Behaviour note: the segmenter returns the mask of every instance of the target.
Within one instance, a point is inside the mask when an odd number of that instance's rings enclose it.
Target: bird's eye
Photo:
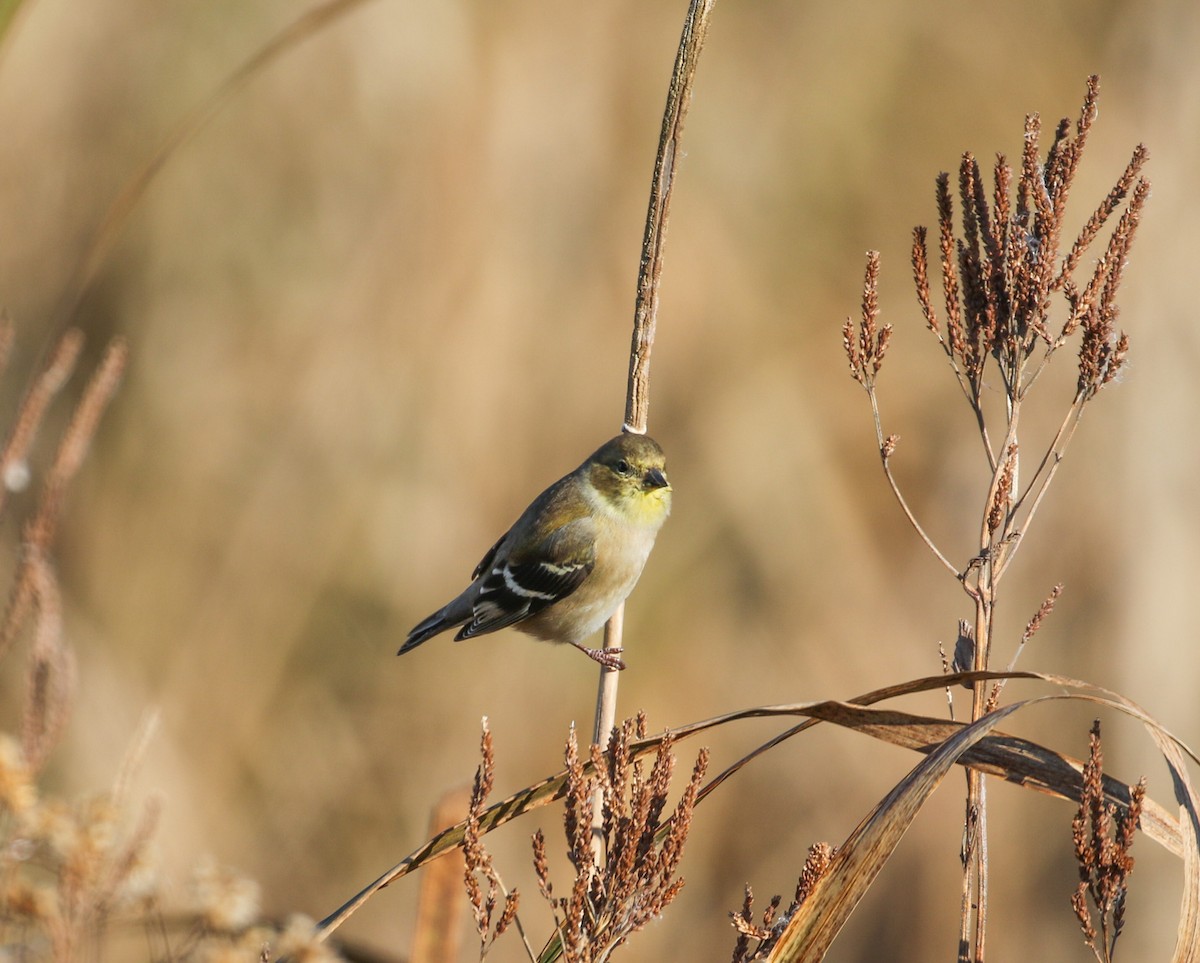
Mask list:
[[[622,459],[616,463],[616,469],[619,474],[624,475],[628,475],[630,472],[630,465],[626,460]]]

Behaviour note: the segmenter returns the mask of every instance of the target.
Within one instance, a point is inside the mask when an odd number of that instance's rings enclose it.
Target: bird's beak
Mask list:
[[[645,476],[645,487],[652,490],[671,487],[663,471],[656,467],[648,470]]]

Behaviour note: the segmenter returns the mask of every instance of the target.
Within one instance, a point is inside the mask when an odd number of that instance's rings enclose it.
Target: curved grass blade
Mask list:
[[[1108,706],[1142,721],[1163,753],[1175,781],[1175,792],[1183,810],[1182,829],[1178,826],[1180,854],[1185,864],[1185,887],[1174,961],[1196,960],[1200,955],[1196,921],[1200,914],[1200,881],[1196,876],[1197,799],[1188,779],[1183,756],[1191,751],[1135,705],[1119,696],[1105,697],[1078,692],[1047,695],[1013,703],[959,729],[936,746],[917,747],[929,754],[867,816],[840,848],[826,875],[794,915],[768,959],[780,963],[813,963],[820,961],[928,798],[955,763],[970,764],[967,753],[983,741],[1002,720],[1027,706],[1057,700],[1082,700]],[[848,716],[863,714],[863,708],[847,706]],[[875,735],[870,726],[854,725],[856,730]],[[866,710],[878,720],[889,714]],[[1140,828],[1146,829],[1147,817]]]
[[[958,763],[1021,787],[1078,803],[1082,792],[1082,761],[1031,741],[1001,732],[993,732],[965,751]],[[810,719],[766,744],[771,746],[817,721],[824,721],[865,734],[889,744],[919,752],[928,753],[965,728],[964,724],[892,710],[881,710],[848,703],[829,702],[808,706]],[[1178,822],[1163,807],[1146,797],[1140,827],[1145,835],[1179,858],[1185,854],[1185,844]],[[1129,806],[1129,785],[1106,774],[1103,784],[1106,797],[1121,806]],[[739,768],[750,758],[757,756],[764,747],[759,748],[729,769]],[[1089,695],[1077,693],[1059,697],[1093,700]],[[704,789],[715,788],[716,779]],[[1103,704],[1120,708],[1106,699]]]
[[[1029,702],[1019,702],[994,711],[960,730],[936,748],[896,785],[856,828],[838,850],[826,873],[789,922],[768,958],[771,963],[790,963],[821,960],[847,920],[874,880],[925,802],[965,751],[985,736],[1003,720]]]
[[[1176,946],[1172,959],[1173,963],[1191,963],[1200,958],[1200,850],[1197,845],[1200,834],[1200,818],[1198,814],[1197,797],[1189,779],[1182,753],[1173,738],[1156,727],[1147,725],[1151,735],[1158,745],[1171,772],[1176,799],[1180,806],[1180,825],[1183,842],[1184,885],[1178,925]]]
[[[872,703],[978,680],[1025,679],[1085,691],[1047,696],[1014,705],[1051,699],[1079,698],[1113,707],[1144,722],[1162,745],[1173,746],[1182,772],[1184,754],[1197,762],[1196,754],[1133,703],[1116,694],[1078,680],[1032,672],[995,672],[987,671],[930,676],[875,690],[847,702],[828,701],[747,708],[672,730],[671,737],[677,740],[744,719],[802,715],[809,718],[752,751],[704,787],[698,802],[750,760],[824,720],[915,751],[934,752],[950,738],[961,738],[967,726],[891,710],[869,709]],[[954,761],[1025,787],[1078,802],[1082,763],[1032,742],[992,731],[995,722],[1011,713],[1013,706],[1005,707],[979,739],[969,740]],[[367,886],[316,925],[323,940],[378,891],[444,853],[461,846],[465,823],[460,823],[435,836]],[[481,818],[481,830],[485,834],[529,811],[560,799],[565,789],[565,770],[529,787],[490,807]],[[1193,842],[1197,833],[1182,834],[1179,823],[1162,808],[1147,798],[1140,827],[1146,835],[1186,861],[1189,835]],[[656,751],[665,733],[639,741],[630,747],[631,757],[638,758]],[[1105,794],[1117,803],[1128,802],[1128,786],[1106,777]],[[1200,879],[1196,880],[1194,905],[1200,906]]]

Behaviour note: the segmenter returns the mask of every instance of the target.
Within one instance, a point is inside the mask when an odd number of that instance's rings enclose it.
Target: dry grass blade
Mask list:
[[[825,874],[791,920],[768,959],[772,961],[820,961],[837,935],[930,795],[966,750],[976,743],[1024,703],[1017,703],[999,710],[964,728],[942,744],[915,768],[884,798],[841,846]]]
[[[972,769],[1001,778],[1015,785],[1074,802],[1081,799],[1083,762],[1028,740],[1002,733],[993,732],[965,751],[959,761]],[[960,733],[966,725],[890,710],[873,709],[841,703],[826,703],[812,708],[816,717],[899,747],[927,753]],[[1178,822],[1161,806],[1147,799],[1140,827],[1145,834],[1177,857],[1185,855],[1184,842]],[[1106,775],[1103,781],[1105,796],[1113,802],[1127,807],[1130,800],[1129,785]],[[1073,698],[1087,698],[1077,694]]]
[[[955,762],[969,763],[965,755],[1007,717],[1029,705],[1064,699],[1083,700],[1114,708],[1142,721],[1164,754],[1175,778],[1176,793],[1184,810],[1184,823],[1191,823],[1180,835],[1185,868],[1196,860],[1195,834],[1197,801],[1187,779],[1183,756],[1185,752],[1195,760],[1194,753],[1136,706],[1118,696],[1106,697],[1077,692],[1053,694],[1026,700],[995,711],[959,731],[933,748],[928,757],[895,787],[839,848],[837,857],[811,897],[799,909],[769,959],[783,961],[820,960],[930,794]],[[1194,921],[1200,906],[1194,879],[1188,878],[1186,884],[1175,959],[1196,959],[1200,951]],[[1150,813],[1147,808],[1141,827],[1145,832]],[[848,707],[854,714],[865,711],[859,707]],[[1123,790],[1128,804],[1128,786]]]
[[[948,738],[960,738],[964,728],[953,723],[889,710],[869,710],[871,704],[963,683],[1004,679],[1024,679],[1078,691],[1042,697],[1047,699],[1081,699],[1119,710],[1148,726],[1158,745],[1168,747],[1182,772],[1185,756],[1200,765],[1195,753],[1133,703],[1116,694],[1068,677],[1030,672],[999,672],[987,671],[925,677],[875,690],[847,702],[832,701],[755,707],[723,715],[672,730],[671,738],[677,741],[733,722],[756,718],[807,716],[806,720],[760,746],[706,784],[698,796],[698,803],[748,762],[820,722],[834,723],[915,751],[928,752]],[[1075,787],[1083,763],[1025,740],[990,732],[964,748],[953,761],[1002,778],[1014,784],[1079,802]],[[320,938],[325,939],[379,890],[462,844],[465,826],[464,821],[434,836],[316,925]],[[528,812],[564,797],[568,774],[564,771],[537,783],[488,808],[479,819],[482,835]],[[1167,812],[1147,798],[1141,827],[1146,835],[1177,856],[1193,859],[1197,831],[1184,831]],[[664,736],[658,735],[634,742],[628,749],[632,760],[657,752]],[[1127,785],[1114,781],[1105,785],[1115,801],[1126,801]],[[1200,907],[1200,880],[1194,886],[1193,902]],[[584,760],[580,764],[588,771],[592,762]]]
[[[59,318],[70,317],[122,229],[129,215],[157,175],[175,153],[193,139],[245,85],[277,58],[313,35],[332,21],[361,5],[365,0],[327,0],[302,14],[261,47],[213,91],[210,96],[190,113],[169,133],[146,163],[129,178],[104,215],[90,240],[73,278],[66,287]]]
[[[1182,820],[1188,842],[1184,854],[1184,885],[1179,923],[1177,929],[1177,946],[1172,958],[1173,963],[1185,963],[1196,958],[1191,949],[1200,944],[1200,853],[1197,848],[1197,829],[1194,810]]]
[[[706,785],[701,799],[754,758],[822,721],[854,730],[896,746],[925,753],[962,730],[963,724],[887,709],[872,709],[858,701],[850,703],[829,702],[792,706],[762,707],[698,724],[706,728],[745,718],[802,714],[811,717],[753,750]],[[993,733],[963,754],[960,764],[1020,786],[1077,803],[1081,799],[1083,762],[1027,740],[1001,733]],[[1186,855],[1186,841],[1177,822],[1164,808],[1147,799],[1140,828],[1150,838],[1176,856]],[[1128,784],[1106,777],[1104,784],[1107,797],[1124,806],[1130,801]],[[976,673],[962,673],[946,677],[952,682],[975,677]],[[1088,696],[1089,700],[1120,709],[1120,703]],[[696,733],[692,727],[674,732],[679,738]],[[1174,737],[1166,734],[1168,741],[1174,746]],[[1006,674],[988,673],[990,677]]]
[[[1200,959],[1200,841],[1200,804],[1187,772],[1183,751],[1175,739],[1159,727],[1147,723],[1147,729],[1162,753],[1171,773],[1176,800],[1180,807],[1179,823],[1182,839],[1184,882],[1177,932],[1176,948],[1172,957],[1173,963],[1183,963]]]
[[[391,883],[407,875],[431,861],[462,846],[466,827],[465,820],[437,834],[367,886],[332,913],[316,924],[320,939],[325,939],[376,893]],[[527,788],[488,808],[479,818],[479,833],[483,835],[525,813],[563,798],[566,791],[567,773],[561,772]]]

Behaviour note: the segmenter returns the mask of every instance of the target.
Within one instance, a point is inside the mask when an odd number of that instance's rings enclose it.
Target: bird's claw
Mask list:
[[[623,647],[616,647],[600,649],[591,648],[581,645],[575,646],[590,658],[606,668],[617,671],[625,670],[626,666],[620,656],[623,651]]]

